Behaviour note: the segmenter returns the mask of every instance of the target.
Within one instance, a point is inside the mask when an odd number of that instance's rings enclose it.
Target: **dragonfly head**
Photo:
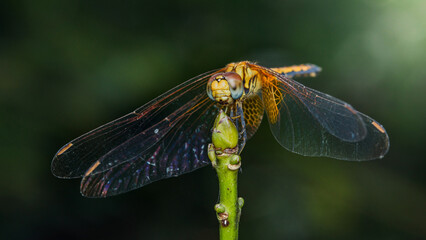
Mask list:
[[[218,73],[211,76],[208,82],[207,87],[207,93],[210,98],[214,101],[218,102],[222,104],[230,104],[241,97],[243,93],[243,82],[239,74],[232,72],[227,72],[223,73]]]

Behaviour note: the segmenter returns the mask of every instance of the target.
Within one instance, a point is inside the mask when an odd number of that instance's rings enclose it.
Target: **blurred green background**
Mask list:
[[[357,1],[189,1],[26,1],[0,1],[0,81],[1,125],[0,146],[2,173],[0,179],[0,239],[218,239],[218,227],[213,208],[219,194],[214,169],[207,167],[179,177],[160,181],[129,193],[106,199],[86,199],[79,194],[79,180],[63,180],[52,177],[49,164],[56,151],[68,141],[100,125],[132,111],[167,90],[192,77],[234,61],[249,60],[271,67],[311,62],[323,66],[323,71],[318,78],[299,80],[305,85],[330,94],[346,101],[384,125],[390,137],[391,149],[384,159],[367,162],[348,162],[331,159],[302,157],[285,150],[274,139],[265,121],[243,152],[243,171],[240,175],[240,195],[246,199],[240,226],[240,239],[426,239],[426,193],[425,189],[426,97],[426,1],[369,0]]]

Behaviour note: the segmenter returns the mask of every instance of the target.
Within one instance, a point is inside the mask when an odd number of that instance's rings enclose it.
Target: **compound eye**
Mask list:
[[[238,99],[242,96],[243,92],[243,83],[241,78],[240,75],[234,72],[228,72],[223,74],[224,77],[227,81],[229,85],[230,93],[231,91],[231,96],[234,100]]]
[[[214,97],[213,96],[212,90],[212,86],[211,86],[213,81],[215,81],[215,75],[209,78],[211,79],[208,80],[207,87],[206,92],[207,90],[207,94],[211,100],[216,101]]]

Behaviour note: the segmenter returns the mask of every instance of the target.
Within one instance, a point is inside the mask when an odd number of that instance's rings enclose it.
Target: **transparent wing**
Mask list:
[[[83,178],[81,184],[81,193],[86,196],[91,197],[105,197],[120,194],[138,188],[155,181],[162,179],[180,175],[210,164],[210,161],[207,156],[207,146],[211,141],[211,128],[217,113],[217,109],[206,95],[203,101],[199,101],[190,114],[185,114],[163,138],[142,154],[138,155],[127,161],[115,166],[104,172],[89,175]]]
[[[280,144],[287,149],[298,154],[309,156],[324,156],[346,160],[367,160],[384,157],[389,148],[389,140],[385,129],[377,122],[371,118],[357,111],[348,104],[336,98],[307,87],[280,74],[264,68],[265,73],[271,76],[263,88],[264,103],[272,133]]]
[[[51,166],[52,172],[56,177],[69,178],[82,177],[99,173],[133,160],[141,156],[145,156],[145,152],[156,147],[163,138],[170,132],[181,124],[182,120],[193,114],[199,107],[201,103],[204,103],[208,98],[205,91],[208,78],[217,71],[212,71],[191,79],[172,89],[129,114],[104,125],[81,136],[67,144],[58,151],[54,157]]]

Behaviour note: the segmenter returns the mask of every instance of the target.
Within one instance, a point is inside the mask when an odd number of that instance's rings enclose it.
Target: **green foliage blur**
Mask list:
[[[250,60],[269,67],[306,63],[318,64],[324,69],[318,78],[300,80],[303,84],[344,100],[384,125],[390,137],[390,151],[383,159],[366,162],[348,162],[325,158],[302,157],[285,150],[273,139],[266,120],[242,153],[242,172],[240,176],[240,194],[245,200],[240,227],[240,239],[426,239],[425,145],[426,141],[426,14],[426,2],[422,0],[339,1],[335,0],[243,1],[78,1],[15,1],[0,1],[0,156],[2,173],[0,177],[0,239],[218,239],[218,227],[213,207],[217,200],[218,188],[214,169],[207,167],[179,177],[160,181],[123,195],[105,199],[86,199],[79,194],[79,180],[63,180],[55,178],[50,171],[51,159],[58,149],[72,139],[102,124],[128,113],[185,80],[233,61]]]

